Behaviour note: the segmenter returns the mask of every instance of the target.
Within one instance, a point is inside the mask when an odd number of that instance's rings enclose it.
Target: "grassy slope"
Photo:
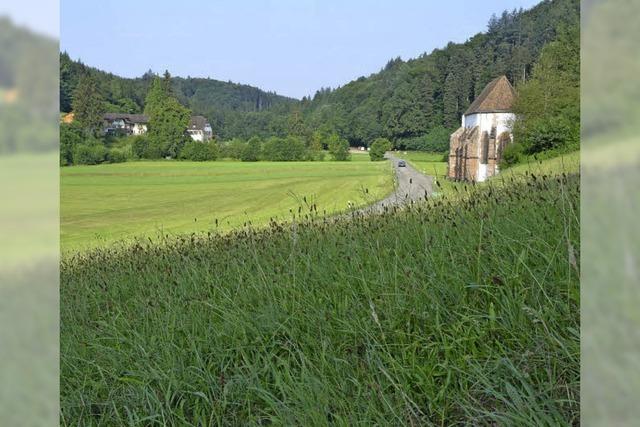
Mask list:
[[[564,172],[568,174],[574,173],[578,173],[580,169],[580,150],[553,158],[540,160],[529,159],[522,163],[505,170],[500,174],[489,179],[488,182],[496,184],[512,178],[519,180],[525,178],[532,173],[539,176]],[[450,181],[445,178],[447,174],[447,162],[443,161],[443,155],[439,153],[417,152],[399,152],[395,155],[406,160],[416,169],[428,175],[435,176],[440,184],[438,191],[443,194],[450,195],[456,194],[464,187],[464,183],[457,183]]]
[[[61,395],[62,417],[70,424],[114,424],[128,423],[197,425],[269,423],[295,425],[352,424],[455,424],[459,423],[553,425],[579,422],[579,265],[579,179],[575,176],[564,179],[547,178],[517,182],[502,188],[469,187],[455,204],[441,198],[414,207],[411,211],[348,221],[316,219],[316,224],[276,225],[264,233],[241,232],[225,236],[197,237],[121,249],[114,248],[65,259],[61,271]]]
[[[358,206],[382,197],[392,190],[393,181],[388,163],[374,163],[362,160],[363,156],[356,156],[352,162],[264,162],[252,163],[230,162],[143,162],[63,168],[61,179],[61,241],[64,249],[76,249],[133,236],[153,236],[161,232],[170,233],[228,229],[241,226],[248,221],[258,225],[266,224],[273,217],[288,218],[290,209],[298,209],[306,196],[308,203],[316,203],[320,211],[334,212],[346,209],[349,200]],[[369,189],[365,195],[362,189]],[[214,226],[217,218],[219,226]]]
[[[514,166],[503,171],[503,175],[497,175],[489,180],[500,180],[502,176],[512,177],[522,177],[532,173],[540,175],[546,174],[563,173],[575,173],[579,172],[580,164],[580,151],[576,151],[552,158],[541,160],[536,160],[529,158],[522,163]],[[435,176],[442,180],[447,175],[447,162],[443,160],[443,155],[439,153],[417,152],[410,152],[398,152],[397,156],[408,160],[415,168],[428,175]]]
[[[580,169],[580,151],[577,151],[562,155],[553,158],[541,160],[535,160],[531,158],[520,164],[514,166],[503,171],[502,175],[495,176],[491,179],[495,181],[501,180],[501,176],[507,177],[522,178],[531,173],[540,176],[547,174],[566,173],[577,173]]]

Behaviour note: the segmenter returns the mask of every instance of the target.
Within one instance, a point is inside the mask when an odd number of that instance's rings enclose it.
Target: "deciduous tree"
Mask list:
[[[345,161],[350,160],[351,156],[349,150],[349,144],[347,140],[334,133],[329,137],[328,144],[329,152],[333,160],[338,161]]]
[[[369,153],[371,161],[379,161],[384,160],[384,154],[392,148],[392,144],[388,139],[384,138],[377,138],[371,145]]]

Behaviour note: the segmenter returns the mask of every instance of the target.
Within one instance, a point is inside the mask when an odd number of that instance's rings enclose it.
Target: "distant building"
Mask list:
[[[462,117],[461,127],[450,136],[450,145],[448,177],[452,179],[481,182],[498,173],[503,151],[506,145],[513,141],[511,129],[515,116],[511,110],[515,99],[515,91],[505,75],[491,81],[469,107]]]
[[[104,133],[111,135],[140,135],[147,133],[149,120],[148,116],[141,114],[113,113],[107,113],[103,115],[104,125]],[[205,117],[201,116],[192,116],[186,131],[193,140],[203,142],[210,140],[213,134],[211,126]]]
[[[212,137],[212,128],[206,118],[202,116],[192,116],[189,124],[187,130],[188,133],[194,141],[204,142],[209,141]]]
[[[105,134],[122,135],[141,135],[146,133],[149,120],[148,116],[141,114],[113,113],[106,113],[103,117]]]

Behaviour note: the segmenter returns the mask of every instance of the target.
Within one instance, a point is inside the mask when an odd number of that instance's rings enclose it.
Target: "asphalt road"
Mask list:
[[[434,190],[432,189],[433,179],[431,176],[427,176],[416,170],[407,162],[405,167],[399,167],[398,163],[401,159],[388,153],[384,156],[391,161],[396,174],[396,188],[394,192],[384,199],[357,211],[363,213],[383,211],[385,207],[396,206],[401,206],[419,200],[424,200],[425,196],[430,196]]]

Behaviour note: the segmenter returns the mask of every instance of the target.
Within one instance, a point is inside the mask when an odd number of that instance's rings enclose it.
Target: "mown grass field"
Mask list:
[[[257,162],[253,163],[233,162],[137,162],[92,166],[76,166],[61,169],[61,241],[63,250],[79,250],[134,237],[202,231],[228,230],[246,224],[263,225],[274,219],[290,218],[292,209],[295,214],[300,206],[316,204],[319,211],[330,213],[347,210],[349,202],[355,206],[367,204],[388,194],[393,189],[393,177],[389,162],[376,163],[368,161],[368,156],[354,156],[354,162]]]
[[[434,176],[440,179],[446,178],[447,168],[447,163],[444,159],[444,154],[440,153],[436,153],[412,151],[399,151],[394,153],[395,156],[407,160],[414,168],[427,175]]]
[[[310,211],[311,221],[272,225],[260,231],[240,230],[227,234],[188,236],[128,246],[115,246],[65,257],[61,267],[61,416],[63,425],[449,425],[574,425],[579,423],[579,247],[579,176],[571,175],[509,181],[505,186],[467,186],[455,201],[443,197],[415,205],[409,210],[355,218],[327,218]]]

